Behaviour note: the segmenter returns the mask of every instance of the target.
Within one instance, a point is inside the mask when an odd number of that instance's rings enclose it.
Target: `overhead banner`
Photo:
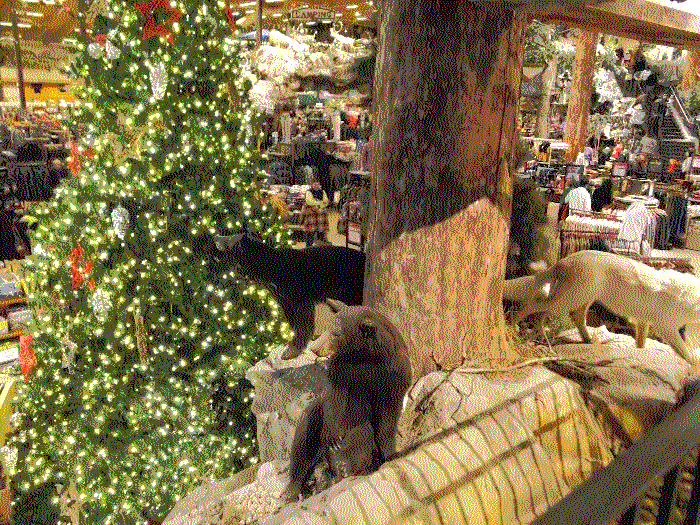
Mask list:
[[[318,21],[327,20],[334,21],[338,15],[336,12],[326,8],[295,8],[290,11],[289,16],[290,21],[297,22]]]

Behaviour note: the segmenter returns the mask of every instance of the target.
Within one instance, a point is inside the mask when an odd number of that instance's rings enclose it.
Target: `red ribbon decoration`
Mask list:
[[[37,366],[37,361],[35,353],[31,347],[33,340],[32,334],[28,334],[28,335],[20,337],[20,344],[19,359],[22,373],[26,382],[28,381],[34,368]]]
[[[79,174],[81,167],[80,162],[78,158],[78,151],[76,142],[72,139],[70,142],[71,159],[70,162],[70,168],[73,175],[76,176]]]
[[[230,5],[230,0],[226,0],[225,14],[231,31],[234,32],[236,31],[235,20]]]

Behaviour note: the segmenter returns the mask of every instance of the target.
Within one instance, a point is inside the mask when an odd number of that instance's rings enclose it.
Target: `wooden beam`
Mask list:
[[[17,77],[17,82],[20,105],[23,114],[26,112],[26,99],[24,87],[23,71],[22,54],[21,50],[16,10],[13,7],[12,14],[12,25],[16,57]]]
[[[685,91],[694,87],[700,79],[700,52],[694,50],[688,52],[685,61],[683,77],[680,87],[681,90]]]
[[[530,16],[544,22],[552,22],[561,23],[586,29],[647,42],[683,48],[700,50],[700,17],[693,14],[646,0],[614,0],[575,6],[568,1],[535,3],[523,2],[519,8],[526,11]]]
[[[569,101],[567,110],[565,140],[570,145],[566,156],[567,162],[574,162],[579,152],[583,151],[587,137],[587,126],[589,118],[596,44],[598,43],[599,33],[581,29],[576,48],[574,71],[570,89]]]

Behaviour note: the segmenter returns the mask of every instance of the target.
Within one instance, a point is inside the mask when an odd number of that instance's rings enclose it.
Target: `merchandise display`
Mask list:
[[[242,525],[246,523],[390,523],[415,520],[462,524],[531,523],[572,493],[700,398],[693,374],[700,368],[700,276],[700,88],[686,86],[700,79],[700,10],[681,30],[665,6],[639,10],[620,36],[607,34],[624,20],[615,1],[549,10],[531,1],[527,22],[509,2],[359,2],[204,0],[89,0],[86,5],[32,0],[12,4],[12,20],[0,16],[0,461],[0,524],[33,525]],[[687,439],[660,473],[605,523],[695,522],[700,515],[700,439],[689,426],[664,440]],[[66,60],[54,60],[40,46],[60,47]],[[645,43],[655,34],[678,48]]]

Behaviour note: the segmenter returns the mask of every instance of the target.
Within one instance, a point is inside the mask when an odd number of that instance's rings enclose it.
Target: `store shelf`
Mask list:
[[[17,338],[23,335],[24,331],[21,329],[17,330],[15,330],[11,332],[3,334],[0,334],[0,341],[6,340],[9,339]]]
[[[10,306],[18,304],[26,304],[27,300],[26,297],[21,297],[0,302],[0,309]]]

